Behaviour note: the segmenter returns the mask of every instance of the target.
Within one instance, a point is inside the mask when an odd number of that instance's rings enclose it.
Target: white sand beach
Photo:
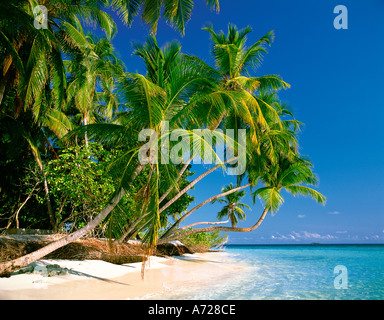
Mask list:
[[[226,262],[226,252],[197,254],[166,258],[158,257],[151,257],[150,261],[145,270],[144,280],[141,276],[142,263],[136,263],[117,265],[99,260],[86,260],[82,261],[64,260],[40,260],[29,268],[34,270],[30,273],[14,274],[8,278],[0,278],[0,299],[4,300],[23,299],[65,300],[70,299],[101,299],[105,300],[114,299],[148,299],[172,293],[173,290],[181,286],[202,286],[227,278],[242,267]],[[47,276],[47,270],[52,270],[52,266],[57,274]]]

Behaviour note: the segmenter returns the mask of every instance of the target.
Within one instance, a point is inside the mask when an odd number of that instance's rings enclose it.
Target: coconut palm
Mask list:
[[[260,91],[261,99],[260,107],[269,126],[269,130],[264,130],[263,134],[260,139],[259,154],[255,151],[255,147],[250,136],[250,130],[247,130],[247,148],[250,152],[246,152],[247,158],[247,169],[245,173],[238,176],[238,185],[245,179],[249,180],[247,184],[226,191],[211,197],[202,202],[184,214],[166,231],[162,237],[164,239],[175,233],[175,229],[179,227],[180,223],[203,206],[217,199],[230,195],[234,192],[240,191],[248,187],[256,187],[261,176],[265,174],[269,167],[277,165],[278,160],[283,154],[289,159],[294,159],[297,155],[297,140],[296,135],[301,123],[294,118],[292,113],[280,102],[275,92],[268,93]],[[231,128],[231,125],[236,128],[246,128],[247,124],[235,113],[231,113],[223,119],[223,127]],[[190,227],[202,224],[213,224],[211,223],[200,222],[185,226],[179,229],[184,230]],[[273,107],[280,118],[276,119],[275,115],[266,110]]]
[[[13,0],[0,3],[1,20],[0,27],[0,37],[5,49],[0,54],[4,77],[0,84],[0,104],[4,97],[5,89],[17,88],[15,101],[17,113],[23,108],[38,105],[42,95],[47,89],[47,84],[50,85],[55,96],[56,104],[61,108],[64,100],[65,75],[62,57],[62,41],[65,36],[64,27],[71,24],[79,18],[87,23],[96,24],[106,31],[108,37],[112,37],[116,30],[116,26],[110,15],[102,10],[103,5],[107,4],[107,1],[88,1],[74,5],[72,1],[65,0],[55,1],[45,1],[44,4],[47,9],[47,28],[34,28],[34,9],[39,5],[39,1],[18,1]]]
[[[217,202],[227,204],[218,212],[217,216],[218,220],[222,220],[224,218],[228,217],[231,223],[232,227],[235,227],[239,221],[242,221],[246,219],[246,215],[242,208],[248,208],[250,211],[251,209],[249,206],[243,203],[239,202],[246,194],[244,190],[240,190],[242,191],[237,191],[226,195],[223,200],[219,198],[215,199],[211,202],[212,204]],[[234,187],[232,183],[222,188],[222,194],[235,188]]]
[[[104,121],[107,118],[111,119],[118,106],[118,102],[113,91],[117,76],[123,75],[123,68],[122,63],[116,58],[113,46],[107,38],[103,38],[99,39],[90,33],[85,34],[79,22],[76,29],[72,24],[67,26],[76,47],[72,50],[71,59],[66,61],[66,71],[69,75],[67,94],[67,105],[78,110],[78,114],[74,118],[78,118],[81,123],[85,126],[96,121],[97,117],[101,117]],[[88,138],[85,133],[85,144],[88,145]],[[107,98],[104,104],[103,98]]]
[[[279,75],[271,75],[256,77],[250,77],[251,66],[255,72],[260,65],[262,60],[262,56],[266,52],[266,46],[271,44],[273,37],[273,31],[268,33],[248,48],[246,46],[247,36],[252,30],[250,27],[240,30],[235,26],[229,23],[227,36],[223,31],[216,34],[212,26],[202,28],[211,34],[212,44],[212,54],[214,58],[216,69],[208,65],[195,56],[184,57],[206,73],[216,77],[220,82],[223,91],[228,91],[237,92],[238,97],[235,102],[232,95],[228,95],[225,99],[227,106],[225,111],[217,121],[210,121],[210,128],[214,129],[218,128],[223,129],[229,128],[234,129],[236,141],[237,140],[237,129],[244,128],[248,128],[248,137],[252,142],[251,146],[260,155],[261,136],[269,131],[269,125],[266,117],[272,118],[279,123],[280,119],[276,110],[263,99],[260,93],[274,91],[289,87],[289,84],[283,81]],[[159,201],[161,203],[174,187],[172,185],[163,195]],[[189,159],[185,164],[179,175],[181,175],[192,159]]]
[[[260,179],[264,186],[258,189],[252,193],[253,200],[260,199],[264,207],[262,214],[256,223],[250,227],[212,227],[200,228],[186,231],[182,233],[175,233],[166,238],[162,239],[160,243],[181,238],[195,233],[204,232],[220,231],[227,232],[251,232],[258,228],[264,220],[268,212],[275,214],[283,203],[284,199],[281,193],[282,189],[295,196],[300,195],[309,196],[319,203],[325,205],[326,200],[325,196],[309,186],[316,185],[318,181],[312,170],[313,165],[309,160],[297,157],[293,161],[283,156],[280,158],[277,166],[271,166]],[[254,164],[249,164],[247,167],[249,172]],[[256,166],[260,165],[257,162]]]

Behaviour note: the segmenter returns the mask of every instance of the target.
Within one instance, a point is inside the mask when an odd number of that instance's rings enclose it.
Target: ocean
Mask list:
[[[230,245],[225,248],[227,262],[233,263],[246,267],[235,272],[226,279],[203,286],[192,288],[183,288],[163,298],[171,299],[222,300],[359,300],[384,300],[384,245],[315,245]]]

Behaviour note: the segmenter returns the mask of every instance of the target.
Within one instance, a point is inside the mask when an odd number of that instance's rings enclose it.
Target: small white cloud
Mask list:
[[[316,233],[312,233],[307,231],[303,231],[299,232],[292,231],[292,232],[286,235],[282,235],[278,233],[276,234],[278,235],[273,235],[272,234],[271,239],[278,240],[294,240],[298,241],[303,240],[328,240],[337,239],[337,237],[329,234],[323,234],[323,235]]]
[[[345,234],[349,232],[345,230],[344,230],[342,231],[336,231],[337,234]]]
[[[296,216],[299,218],[304,218],[307,216],[304,214],[300,214]]]
[[[332,212],[328,212],[328,214],[333,215],[337,215],[342,214],[338,211],[330,211]]]

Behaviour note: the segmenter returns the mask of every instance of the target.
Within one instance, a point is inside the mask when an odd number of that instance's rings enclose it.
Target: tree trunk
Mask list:
[[[163,239],[162,239],[157,243],[160,244],[165,243],[170,241],[179,239],[196,233],[207,232],[217,231],[230,232],[249,232],[253,231],[258,228],[265,218],[268,211],[268,208],[266,207],[258,221],[251,227],[247,228],[231,227],[209,227],[197,229],[186,231],[181,234],[180,234]]]
[[[71,234],[60,239],[42,248],[31,253],[16,259],[2,263],[0,265],[0,276],[6,276],[14,271],[27,265],[43,257],[57,249],[62,247],[80,238],[99,225],[107,216],[117,204],[121,199],[125,193],[124,189],[123,188],[117,193],[106,207],[97,215],[95,219],[90,222],[84,227]]]
[[[166,238],[167,236],[171,235],[172,231],[184,220],[190,215],[197,210],[208,203],[215,199],[220,198],[246,188],[252,185],[250,183],[243,186],[235,188],[226,192],[219,194],[215,196],[211,197],[198,205],[185,214],[171,226],[171,227],[162,237],[162,238]]]
[[[47,202],[47,208],[51,226],[53,231],[56,232],[56,223],[50,199],[48,183],[46,177],[44,170],[42,161],[39,154],[36,146],[34,146],[31,140],[27,140],[30,144],[31,149],[37,164],[38,164],[40,171],[44,181],[43,184]]]
[[[16,229],[19,229],[19,218],[18,220],[19,213],[24,206],[32,196],[34,191],[38,184],[39,183],[36,183],[29,194],[28,195],[25,201],[20,205],[15,214]]]
[[[186,162],[183,167],[179,173],[177,178],[175,182],[176,183],[178,182],[182,175],[185,171],[191,162],[193,160],[194,156],[191,156]],[[163,201],[172,190],[174,187],[174,185],[171,185],[165,193],[161,196],[159,200],[159,204]],[[222,120],[224,115],[222,115],[219,120],[217,124],[211,129],[209,129],[213,131],[217,129]]]
[[[149,216],[150,213],[146,213],[146,214],[138,218],[129,228],[121,237],[118,241],[119,244],[123,243],[125,239],[131,235],[133,234],[136,229],[137,226],[143,221],[145,217]]]
[[[54,233],[55,231],[56,233],[56,225],[55,216],[54,216],[52,207],[50,199],[49,190],[47,181],[46,176],[42,168],[41,167],[41,171],[44,178],[44,188],[46,196],[47,202],[47,207],[51,225]]]
[[[88,139],[87,130],[84,135],[85,142],[85,146],[88,148],[89,143]],[[85,112],[83,120],[83,125],[86,126],[87,124],[87,115]]]
[[[64,246],[82,237],[101,223],[115,207],[119,202],[125,194],[125,190],[122,187],[121,190],[115,194],[115,195],[106,207],[91,221],[84,227],[56,241],[51,243],[44,247],[38,250],[26,255],[13,260],[2,263],[0,263],[0,276],[9,276],[12,272],[29,264]],[[141,165],[138,165],[135,170],[131,178],[132,182],[134,180],[143,168]]]
[[[185,171],[189,165],[190,163],[193,159],[193,157],[190,157],[184,165],[180,172],[179,173],[177,178],[175,182],[176,184],[179,181],[182,175]],[[159,204],[165,199],[172,190],[174,187],[174,185],[171,185],[165,193],[161,196],[159,200]]]
[[[2,76],[2,79],[0,81],[0,106],[1,104],[5,93],[6,83],[5,77],[3,78]]]
[[[226,160],[223,164],[219,164],[202,174],[194,180],[186,187],[181,191],[172,199],[165,204],[159,211],[159,213],[161,213],[176,201],[185,193],[190,190],[193,186],[208,175],[217,169],[221,166],[225,164],[234,160],[234,158],[230,158],[232,159]]]
[[[179,229],[184,230],[190,228],[197,225],[214,225],[225,224],[229,222],[231,220],[229,219],[225,220],[227,221],[210,222],[199,222],[188,225],[181,228]]]

